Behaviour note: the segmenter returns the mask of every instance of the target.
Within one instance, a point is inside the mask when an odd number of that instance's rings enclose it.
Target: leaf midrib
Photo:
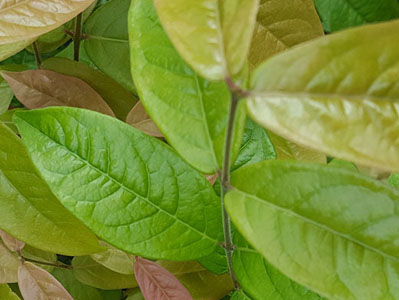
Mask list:
[[[130,193],[134,195],[138,198],[143,200],[151,206],[158,210],[160,212],[162,212],[177,222],[182,224],[197,233],[201,236],[217,244],[220,241],[214,239],[202,232],[188,224],[179,219],[174,215],[173,215],[152,203],[149,199],[142,196],[138,194],[129,188],[95,166],[88,161],[78,155],[64,145],[61,144],[57,141],[29,123],[22,118],[16,117],[19,119],[53,142],[60,147],[65,149],[70,155],[74,156],[83,163],[92,168],[103,176],[107,178],[121,188]]]
[[[377,253],[385,258],[390,259],[396,262],[399,262],[399,258],[395,257],[376,248],[368,245],[351,237],[350,235],[344,234],[331,228],[326,225],[317,222],[313,220],[299,214],[287,208],[282,207],[276,204],[261,198],[256,197],[255,195],[249,194],[236,188],[235,187],[233,191],[243,194],[246,197],[250,198],[264,205],[270,206],[278,211],[283,212],[287,214],[297,218],[306,223],[311,224],[341,238],[358,245],[367,250]]]

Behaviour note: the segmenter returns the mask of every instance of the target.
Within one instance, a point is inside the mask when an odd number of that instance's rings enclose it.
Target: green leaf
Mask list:
[[[128,275],[115,272],[111,270],[96,262],[88,256],[80,256],[76,257],[72,260],[73,272],[74,276],[81,282],[89,286],[102,289],[108,290],[119,289],[132,288],[137,287],[137,283],[135,279],[134,275]],[[133,269],[133,261],[131,266]]]
[[[399,278],[398,274],[399,262],[397,236],[399,225],[399,191],[385,184],[355,172],[321,165],[284,161],[266,161],[242,168],[233,173],[231,182],[235,189],[226,195],[226,208],[234,224],[248,242],[274,266],[291,279],[330,299],[363,300],[376,300],[399,299]]]
[[[70,211],[80,219],[101,238],[122,250],[150,258],[183,260],[196,259],[210,254],[218,244],[222,234],[221,229],[220,203],[211,186],[204,176],[190,167],[173,151],[161,141],[146,135],[129,125],[107,116],[83,109],[53,107],[46,109],[15,113],[14,120],[38,169],[53,191]]]
[[[381,0],[377,1],[361,0],[352,1],[350,0],[314,0],[314,1],[323,24],[324,30],[328,32],[332,32],[368,23],[380,22],[394,19],[399,17],[399,2],[396,0]]]
[[[51,58],[42,63],[42,69],[51,70],[66,75],[76,77],[84,81],[100,94],[120,120],[125,120],[128,113],[138,101],[136,97],[112,79],[103,73],[90,67],[83,63],[63,58]]]
[[[337,159],[333,159],[332,161],[328,163],[328,166],[333,167],[343,168],[354,171],[358,171],[357,167],[353,163],[345,161],[344,161]]]
[[[275,133],[294,142],[328,154],[331,156],[368,166],[393,170],[399,170],[399,131],[397,127],[399,120],[397,112],[399,95],[398,75],[399,67],[398,55],[399,51],[399,20],[394,22],[370,25],[333,34],[299,46],[273,57],[260,66],[254,73],[251,84],[253,91],[247,103],[250,115],[258,122]]]
[[[9,129],[4,125],[0,123],[0,208],[0,228],[18,239],[39,249],[66,255],[80,255],[93,253],[103,250],[98,244],[97,238],[80,222],[67,211],[55,197],[45,183],[40,178],[24,146],[19,138]]]
[[[57,258],[56,254],[38,249],[28,245],[24,245],[26,246],[22,249],[21,253],[24,258],[31,259],[42,262],[49,263],[56,263],[57,259]],[[55,267],[41,264],[36,264],[39,266],[43,269],[48,270],[46,271],[51,272],[54,268]]]
[[[258,162],[263,160],[276,159],[276,154],[273,145],[265,129],[260,126],[249,118],[247,118],[242,143],[239,154],[233,166],[232,167],[232,171],[244,166]]]
[[[399,174],[395,173],[394,173],[390,175],[388,179],[388,183],[394,187],[398,188],[399,190]]]
[[[277,53],[283,51],[296,45],[323,35],[324,33],[321,23],[314,6],[313,0],[261,0],[255,28],[248,59],[251,65],[255,67]]]
[[[82,40],[80,45],[79,52],[79,62],[83,63],[95,69],[97,69],[96,65],[93,63],[86,53],[84,45],[86,40]],[[74,59],[74,45],[72,42],[71,44],[61,51],[57,53],[58,54],[54,57],[65,58],[72,60]]]
[[[5,300],[20,300],[20,299],[10,288],[7,284],[0,284],[0,299]]]
[[[85,41],[84,46],[87,54],[97,67],[131,92],[135,93],[136,89],[131,77],[129,59],[129,52],[127,15],[129,10],[130,0],[113,0],[103,5],[92,14],[86,22],[85,31],[90,37]]]
[[[18,130],[14,123],[13,124],[12,118],[14,113],[19,110],[25,110],[23,109],[11,109],[13,110],[9,110],[4,113],[0,115],[0,122],[5,125],[10,129],[17,134],[18,134]]]
[[[0,61],[2,61],[12,56],[22,50],[29,45],[35,40],[33,39],[27,39],[29,40],[25,40],[7,44],[0,45]]]
[[[1,115],[7,111],[12,100],[14,94],[12,90],[8,84],[0,74],[0,115]],[[11,64],[13,65],[2,65],[0,66],[0,70],[17,71],[21,71],[26,70],[26,67],[22,65],[17,65]]]
[[[236,247],[233,258],[233,264],[235,273],[239,281],[241,287],[249,297],[255,300],[271,299],[276,300],[322,300],[320,296],[291,280],[284,275],[266,261],[261,254],[248,245],[244,238],[237,233],[234,235],[234,243]]]
[[[222,246],[218,246],[215,251],[211,254],[198,260],[198,261],[204,268],[213,273],[219,275],[224,274],[228,272],[228,267],[227,260],[225,252],[225,250]]]
[[[129,291],[129,294],[127,298],[125,299],[128,300],[145,300],[145,299],[141,292],[139,288],[135,289],[133,291]]]
[[[0,241],[0,284],[7,283],[17,282],[18,278],[17,276],[18,270],[19,267],[21,263],[17,256],[15,255],[5,246],[1,240]]]
[[[197,169],[206,174],[213,174],[222,164],[226,130],[230,104],[230,97],[229,92],[224,82],[210,82],[198,76],[180,57],[169,40],[158,20],[152,0],[134,0],[130,9],[129,21],[132,71],[143,105],[150,116],[168,141],[184,159]],[[241,143],[241,137],[245,120],[245,112],[240,109],[235,128],[233,150],[233,157],[236,157]]]
[[[192,1],[180,0],[171,1],[167,0],[155,0],[155,5],[163,26],[168,34],[172,42],[182,57],[200,74],[207,79],[220,80],[237,75],[245,65],[254,28],[259,0],[227,0],[223,1],[203,0]]]
[[[92,287],[86,285],[77,280],[73,274],[71,270],[57,268],[52,271],[52,275],[63,285],[66,290],[70,293],[74,300],[103,300],[102,296],[98,290]]]

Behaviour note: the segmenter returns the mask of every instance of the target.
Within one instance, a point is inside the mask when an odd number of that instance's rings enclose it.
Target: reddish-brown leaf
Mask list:
[[[168,271],[154,262],[138,257],[137,256],[134,265],[134,270],[137,282],[146,300],[194,300],[184,286]]]
[[[24,299],[25,300],[73,300],[72,296],[65,289],[51,274],[37,266],[34,265],[28,262],[26,262],[20,266],[18,273],[18,282],[19,288]]]
[[[1,230],[0,231],[0,236],[3,241],[3,242],[5,245],[9,250],[17,252],[23,249],[25,245],[25,243],[16,239],[7,233]]]
[[[126,121],[129,124],[143,132],[151,136],[158,137],[163,137],[162,133],[159,130],[148,114],[146,112],[140,100],[132,109],[127,116]]]
[[[218,174],[214,174],[210,175],[205,175],[206,179],[208,180],[211,185],[215,185],[214,184],[216,181],[218,177]]]
[[[77,78],[60,74],[52,71],[44,70],[30,70],[22,72],[1,72],[2,77],[8,82],[18,100],[22,103],[29,109],[42,108],[52,106],[68,106],[88,109],[112,116],[115,116],[111,109],[98,93],[85,82]]]

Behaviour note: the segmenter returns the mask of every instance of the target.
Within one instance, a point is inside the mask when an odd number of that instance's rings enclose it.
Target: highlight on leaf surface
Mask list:
[[[227,0],[223,1],[205,0],[190,1],[180,0],[175,1],[163,0],[155,0],[155,6],[161,22],[173,44],[186,62],[203,77],[212,80],[223,80],[227,77],[233,77],[239,73],[245,65],[255,24],[256,16],[260,0]]]
[[[134,0],[130,9],[129,21],[132,73],[143,105],[150,116],[173,148],[189,163],[198,170],[205,174],[212,174],[221,168],[222,164],[230,102],[229,90],[224,82],[212,82],[201,77],[185,63],[174,48],[159,22],[152,0]],[[245,114],[244,107],[242,102],[238,112],[234,134],[232,150],[232,163],[238,154],[245,122]]]
[[[60,74],[52,71],[44,70],[30,70],[22,72],[8,72],[2,71],[1,75],[8,83],[13,90],[18,99],[26,108],[31,109],[53,106],[69,106],[89,109],[106,114],[111,116],[115,116],[112,110],[96,91],[83,81],[77,78]]]
[[[88,7],[95,0],[26,0],[18,0],[14,1],[6,1],[0,3],[0,27],[2,31],[0,37],[0,45],[21,41],[36,37],[54,29],[73,18]]]
[[[173,300],[194,300],[184,286],[179,281],[179,280],[168,271],[156,263],[136,256],[134,266],[134,272],[141,291],[146,299]]]
[[[398,75],[399,69],[398,61],[399,45],[399,21],[365,26],[336,33],[304,44],[270,58],[256,70],[252,77],[251,84],[252,92],[247,102],[249,114],[258,122],[275,133],[294,142],[317,150],[338,158],[368,166],[389,170],[399,170],[399,130],[397,125],[399,120],[397,112],[399,95]]]
[[[94,253],[104,249],[98,245],[98,239],[80,222],[66,210],[50,190],[46,184],[40,177],[29,157],[29,155],[22,142],[13,132],[0,122],[0,154],[2,158],[0,162],[0,203],[1,207],[0,214],[0,228],[11,234],[16,238],[38,248],[52,252],[67,255],[82,255]]]
[[[125,251],[142,255],[150,258],[184,260],[197,259],[212,253],[219,243],[222,233],[220,203],[211,186],[204,176],[185,163],[179,156],[164,143],[141,132],[129,125],[115,119],[92,111],[63,107],[55,107],[38,110],[15,113],[14,119],[33,160],[44,179],[64,205],[96,234],[105,241]],[[61,126],[62,130],[53,131],[53,126]]]
[[[74,300],[70,294],[66,290],[51,274],[37,266],[28,262],[24,262],[19,268],[18,273],[18,285],[21,292],[25,300],[51,299],[64,300]]]
[[[399,262],[396,230],[399,226],[399,191],[383,183],[350,170],[319,165],[284,161],[269,161],[258,163],[238,170],[233,173],[231,183],[235,188],[228,193],[225,201],[227,210],[234,224],[247,241],[274,266],[290,278],[329,299],[368,300],[398,299],[399,281],[398,270]]]

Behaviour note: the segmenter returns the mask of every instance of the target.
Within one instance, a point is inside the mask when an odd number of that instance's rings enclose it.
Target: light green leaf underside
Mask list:
[[[328,32],[332,32],[368,23],[372,23],[385,21],[397,18],[399,17],[399,1],[395,0],[381,0],[377,1],[361,0],[351,1],[353,0],[316,0],[314,1],[323,24],[324,29]]]
[[[23,41],[33,38],[48,32],[60,26],[73,18],[93,3],[93,0],[16,0],[14,1],[2,1],[0,4],[0,45]]]
[[[221,167],[224,149],[225,135],[230,102],[230,95],[224,82],[210,82],[198,76],[179,56],[160,25],[151,0],[133,0],[129,18],[132,72],[135,81],[143,104],[146,110],[168,141],[185,160],[203,173],[211,174]],[[238,116],[234,135],[233,158],[237,156],[245,120],[245,112],[241,109]]]
[[[5,300],[20,300],[20,299],[10,288],[7,284],[0,284],[0,299]]]
[[[228,76],[232,77],[240,72],[245,64],[254,27],[259,0],[227,0],[223,1],[207,0],[188,1],[184,0],[171,1],[167,0],[155,0],[157,11],[162,23],[172,42],[185,61],[204,77],[213,80],[222,80]]]
[[[97,67],[116,81],[130,91],[135,93],[136,91],[130,72],[129,53],[128,33],[127,16],[130,4],[130,0],[112,0],[103,5],[90,16],[85,25],[85,31],[90,37],[85,41],[84,46],[87,54]]]
[[[119,119],[124,121],[127,115],[136,103],[138,100],[135,96],[109,77],[103,73],[90,67],[83,63],[63,58],[50,58],[41,65],[43,69],[51,70],[62,74],[79,78],[83,80],[99,93],[115,114]]]
[[[291,280],[280,272],[266,261],[261,254],[248,245],[244,238],[239,233],[235,233],[234,242],[236,249],[233,258],[233,266],[237,277],[240,283],[241,287],[245,292],[249,296],[254,300],[272,299],[275,300],[321,300],[323,298],[304,287]]]
[[[321,23],[314,6],[313,0],[261,0],[258,14],[249,54],[249,61],[251,66],[255,67],[270,57],[278,53],[301,43],[323,35],[324,33]]]
[[[4,125],[0,123],[0,216],[0,228],[20,240],[40,249],[66,255],[82,255],[97,252],[103,250],[98,244],[97,238],[80,222],[68,212],[51,192],[44,181],[40,178],[21,141],[13,132]]]
[[[351,171],[321,165],[279,161],[269,161],[252,165],[234,172],[232,176],[232,184],[236,189],[226,195],[226,206],[233,222],[249,243],[273,265],[290,278],[330,299],[351,300],[388,300],[399,299],[399,242],[397,233],[399,228],[399,192],[385,184]]]
[[[65,206],[99,236],[107,242],[125,251],[151,258],[180,260],[197,259],[211,253],[218,243],[221,233],[220,223],[221,221],[219,201],[212,188],[204,176],[190,167],[167,146],[162,142],[146,135],[129,125],[112,118],[93,112],[79,109],[58,107],[26,112],[16,112],[14,119],[37,167],[51,188]]]
[[[133,288],[137,287],[137,283],[134,275],[128,275],[115,272],[94,261],[93,259],[88,256],[81,256],[79,257],[75,257],[72,261],[72,265],[74,268],[73,273],[76,278],[81,282],[89,286],[106,290]],[[133,263],[132,266],[133,269]]]
[[[247,103],[250,115],[258,122],[274,132],[296,143],[316,149],[329,155],[368,166],[386,169],[399,170],[399,129],[398,125],[399,95],[399,83],[398,79],[399,65],[399,34],[399,20],[394,22],[371,25],[349,30],[327,36],[296,47],[268,60],[255,71],[251,84],[253,92]]]

